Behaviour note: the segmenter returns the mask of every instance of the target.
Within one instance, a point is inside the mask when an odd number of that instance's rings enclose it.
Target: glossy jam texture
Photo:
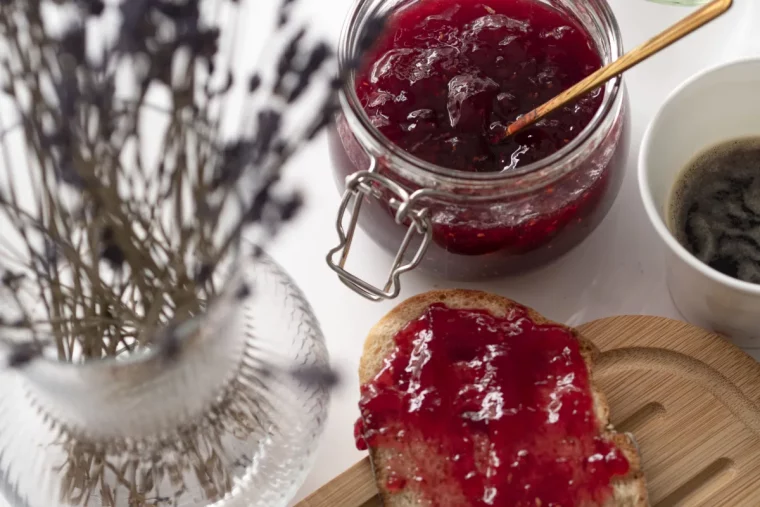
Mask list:
[[[590,121],[600,106],[602,95],[598,91],[564,108],[533,126],[505,139],[504,129],[519,116],[533,109],[597,70],[602,62],[588,34],[573,21],[537,0],[420,0],[395,13],[385,34],[381,37],[356,81],[356,91],[372,123],[396,145],[424,160],[447,168],[468,171],[509,171],[551,155],[573,140]]]
[[[535,324],[523,307],[512,308],[501,318],[484,311],[452,309],[437,303],[395,336],[396,347],[374,380],[363,386],[360,407],[362,416],[355,430],[359,449],[369,444],[403,455],[404,459],[391,459],[384,473],[389,491],[410,488],[433,506],[551,506],[602,505],[611,495],[610,479],[628,473],[629,463],[613,443],[599,436],[593,406],[588,371],[575,336],[560,326]]]

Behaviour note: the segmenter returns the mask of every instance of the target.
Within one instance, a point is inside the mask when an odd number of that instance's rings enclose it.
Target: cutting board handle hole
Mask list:
[[[698,473],[672,493],[662,500],[656,503],[654,507],[669,507],[702,505],[711,496],[731,481],[736,474],[736,469],[733,461],[727,458],[722,458],[713,462]]]
[[[657,402],[650,402],[639,409],[619,424],[615,425],[616,430],[623,433],[636,433],[643,427],[649,423],[664,416],[666,411],[663,405]]]

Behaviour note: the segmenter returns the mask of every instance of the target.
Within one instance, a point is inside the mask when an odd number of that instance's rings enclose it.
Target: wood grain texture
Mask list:
[[[376,486],[369,458],[365,458],[332,481],[299,503],[296,507],[373,507],[381,505]]]
[[[613,62],[603,67],[575,85],[533,110],[525,114],[509,125],[504,136],[509,137],[524,128],[591,91],[596,89],[638,64],[727,12],[732,5],[733,0],[714,0],[650,40],[641,45]]]
[[[612,420],[619,430],[633,432],[640,448],[652,507],[757,507],[760,502],[760,364],[721,337],[688,324],[659,317],[623,316],[599,320],[580,327],[581,332],[595,343],[602,352],[594,371],[595,379],[606,394],[611,408]],[[369,460],[365,459],[300,503],[296,507],[378,507],[379,503]]]

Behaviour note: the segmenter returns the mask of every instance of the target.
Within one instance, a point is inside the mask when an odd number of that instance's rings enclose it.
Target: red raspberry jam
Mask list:
[[[366,444],[403,455],[403,459],[390,459],[385,475],[390,491],[408,488],[434,506],[552,506],[603,505],[613,492],[609,481],[630,471],[628,461],[611,441],[599,436],[590,389],[589,373],[579,349],[579,343],[571,332],[557,325],[534,323],[523,306],[510,308],[502,318],[485,311],[451,309],[442,304],[434,304],[395,336],[395,350],[386,358],[384,367],[372,382],[363,386],[360,404],[362,419],[356,424],[357,442],[360,449]]]
[[[359,102],[350,101],[351,116],[339,115],[330,139],[337,183],[343,191],[346,175],[369,168],[368,150],[378,158],[377,171],[412,193],[422,188],[445,191],[416,203],[418,209],[427,208],[433,239],[419,268],[449,279],[472,280],[525,271],[549,262],[573,248],[599,224],[612,205],[621,184],[628,155],[629,122],[627,100],[621,84],[605,102],[603,90],[596,91],[506,140],[501,134],[512,121],[599,68],[603,61],[597,48],[609,46],[619,50],[615,26],[603,24],[611,18],[594,2],[589,3],[589,25],[601,24],[593,37],[570,14],[550,6],[563,4],[556,0],[415,0],[401,3],[353,82]],[[382,199],[366,199],[358,223],[382,247],[395,254],[408,226],[396,224],[389,193],[378,187]],[[603,104],[605,112],[597,127],[574,150],[536,171],[522,174],[525,165],[545,158],[575,141]],[[423,160],[460,173],[443,176],[428,170]],[[351,119],[362,111],[379,132],[365,132],[370,126]],[[419,163],[401,155],[402,151],[417,156]],[[493,177],[487,184],[474,178]]]
[[[427,0],[417,2],[398,12],[370,55],[367,64],[356,80],[357,94],[372,123],[393,143],[421,159],[451,169],[466,171],[509,171],[551,155],[574,139],[590,121],[601,104],[602,94],[598,91],[564,108],[533,126],[505,139],[504,130],[520,115],[532,110],[600,68],[602,61],[587,33],[574,22],[536,0]]]

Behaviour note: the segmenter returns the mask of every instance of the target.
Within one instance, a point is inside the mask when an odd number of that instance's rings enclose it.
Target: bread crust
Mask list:
[[[527,310],[529,318],[538,324],[551,324],[565,329],[577,338],[581,353],[588,371],[598,429],[599,433],[613,440],[629,461],[630,469],[628,474],[613,481],[613,497],[604,507],[648,507],[645,479],[637,446],[630,435],[615,433],[609,421],[609,407],[606,398],[593,381],[593,365],[599,351],[595,345],[573,328],[551,321],[534,310],[502,296],[480,291],[459,289],[429,291],[407,299],[391,310],[371,329],[366,339],[359,367],[359,377],[361,386],[372,381],[382,369],[385,361],[395,348],[394,336],[410,322],[420,317],[431,304],[442,303],[451,308],[485,310],[497,317],[504,317],[513,307],[521,307]],[[386,507],[403,507],[421,504],[408,490],[390,493],[383,486],[386,480],[384,462],[392,458],[393,450],[369,448],[380,494]]]

